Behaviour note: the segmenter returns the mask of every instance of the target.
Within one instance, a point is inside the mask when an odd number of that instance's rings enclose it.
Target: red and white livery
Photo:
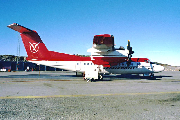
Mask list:
[[[164,67],[159,65],[153,64],[149,59],[145,58],[132,58],[132,55],[134,52],[130,46],[130,41],[128,41],[128,45],[126,50],[122,47],[121,47],[117,49],[114,47],[114,36],[107,34],[99,35],[95,35],[93,41],[93,47],[87,50],[91,53],[91,57],[84,57],[76,55],[73,55],[62,53],[51,51],[48,50],[45,45],[36,31],[32,30],[29,29],[16,23],[14,23],[6,27],[8,27],[19,32],[21,36],[23,42],[28,56],[27,60],[33,63],[49,66],[62,69],[74,71],[77,73],[88,73],[88,75],[93,71],[97,71],[98,74],[102,79],[102,75],[106,73],[111,74],[150,74],[152,77],[154,72],[160,72],[164,70]]]

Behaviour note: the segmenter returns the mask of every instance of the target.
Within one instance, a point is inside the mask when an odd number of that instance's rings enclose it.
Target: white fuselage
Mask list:
[[[120,74],[146,74],[151,73],[160,72],[164,70],[164,67],[159,65],[143,62],[131,62],[130,66],[129,64],[128,66],[126,62],[120,63],[118,65],[109,67],[104,67],[101,65],[94,65],[92,61],[29,61],[35,63],[39,65],[39,64],[53,67],[62,69],[67,70],[79,72],[85,73],[84,72],[91,69],[95,69],[99,71],[99,73]]]
[[[127,62],[119,62],[117,65],[108,67],[104,67],[103,64],[99,63],[100,64],[94,64],[93,61],[95,61],[99,59],[103,61],[101,62],[105,62],[103,60],[107,61],[109,59],[113,59],[116,63],[116,57],[119,57],[119,59],[123,58],[128,56],[128,50],[113,50],[109,48],[108,52],[106,46],[101,46],[93,45],[93,47],[87,51],[90,52],[91,52],[91,60],[89,61],[39,61],[34,60],[29,61],[31,62],[42,65],[50,66],[56,68],[78,72],[85,73],[85,72],[90,70],[92,71],[97,70],[98,72],[98,73],[117,74],[147,74],[151,73],[160,72],[164,70],[164,67],[159,65],[153,64],[149,61],[139,62],[131,62],[130,65],[127,65]],[[97,48],[100,47],[101,47],[101,49]]]

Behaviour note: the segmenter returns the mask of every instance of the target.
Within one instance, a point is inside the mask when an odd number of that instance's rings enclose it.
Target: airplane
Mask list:
[[[20,25],[16,23],[14,23],[7,26],[8,27],[20,33],[22,40],[28,56],[27,60],[33,63],[35,63],[39,65],[43,65],[72,71],[76,72],[76,76],[85,74],[85,79],[93,81],[96,79],[103,79],[103,75],[106,74],[142,74],[147,76],[154,77],[154,73],[156,73],[160,72],[164,70],[164,66],[158,65],[152,62],[147,58],[133,58],[132,55],[134,52],[131,46],[130,45],[130,41],[128,40],[127,50],[124,47],[120,46],[120,48],[115,48],[114,40],[114,36],[109,34],[95,35],[93,39],[93,43],[92,48],[91,48],[86,51],[91,53],[90,57],[85,57],[77,55],[73,55],[51,51],[48,50],[38,34],[35,30],[32,30]]]

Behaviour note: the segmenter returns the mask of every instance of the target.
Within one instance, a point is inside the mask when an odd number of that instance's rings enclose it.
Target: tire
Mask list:
[[[151,74],[150,77],[153,78],[154,78],[154,74]]]

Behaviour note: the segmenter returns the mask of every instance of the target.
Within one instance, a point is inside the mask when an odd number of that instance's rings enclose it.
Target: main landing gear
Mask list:
[[[143,74],[144,77],[147,77],[154,78],[154,74],[152,73],[146,73],[148,74]]]

